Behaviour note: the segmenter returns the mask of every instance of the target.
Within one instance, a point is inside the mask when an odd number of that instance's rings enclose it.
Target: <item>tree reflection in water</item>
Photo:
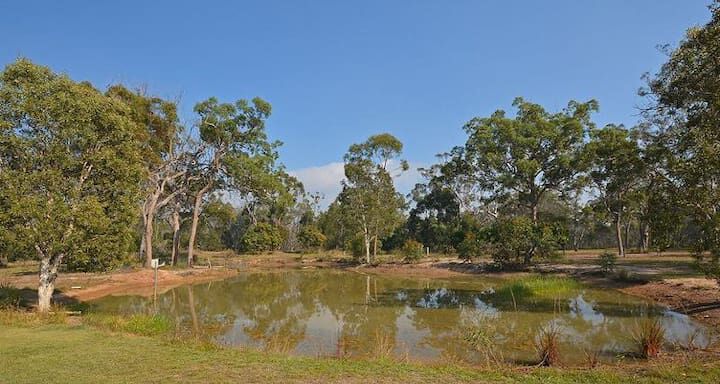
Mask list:
[[[95,302],[96,310],[123,313],[149,313],[155,309],[175,321],[178,331],[227,345],[239,345],[309,355],[370,356],[390,353],[400,357],[428,360],[451,356],[473,362],[482,360],[483,351],[468,343],[468,333],[481,331],[495,353],[509,360],[528,361],[534,358],[533,342],[539,328],[555,325],[561,332],[561,352],[569,361],[582,359],[586,350],[599,351],[606,359],[633,349],[629,337],[638,320],[646,317],[659,318],[666,330],[669,341],[682,343],[691,338],[700,346],[710,342],[710,331],[686,317],[612,290],[575,289],[562,291],[562,295],[535,295],[518,291],[511,300],[499,293],[509,281],[496,278],[473,277],[444,280],[392,278],[337,271],[286,271],[267,273],[248,273],[224,281],[179,287],[159,295],[155,304],[151,298],[132,296],[106,297]]]

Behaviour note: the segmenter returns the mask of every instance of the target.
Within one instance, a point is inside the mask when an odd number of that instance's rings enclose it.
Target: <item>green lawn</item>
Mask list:
[[[386,360],[375,361],[302,358],[273,355],[261,352],[213,347],[190,342],[183,343],[158,337],[147,337],[103,331],[88,327],[59,324],[30,327],[14,325],[0,325],[0,383],[97,383],[179,382],[190,383],[223,382],[256,383],[279,382],[285,383],[300,382],[434,382],[450,383],[457,382],[578,383],[660,383],[669,382],[720,383],[720,364],[644,364],[632,366],[599,368],[594,370],[530,368],[488,371],[456,366],[436,366],[402,363]]]

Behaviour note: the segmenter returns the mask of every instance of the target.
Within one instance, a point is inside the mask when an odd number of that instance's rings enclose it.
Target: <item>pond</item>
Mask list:
[[[560,332],[560,351],[564,363],[582,362],[586,352],[596,354],[602,359],[609,360],[637,351],[631,338],[640,321],[656,318],[664,327],[668,343],[706,345],[712,337],[709,329],[683,315],[610,289],[590,289],[568,279],[533,277],[510,279],[476,276],[441,279],[388,277],[333,270],[293,270],[295,271],[244,273],[226,280],[174,288],[154,298],[137,296],[110,296],[92,302],[94,311],[128,314],[145,314],[160,313],[175,322],[178,332],[206,338],[222,345],[250,347],[313,356],[392,356],[417,360],[461,359],[470,362],[481,362],[489,356],[519,363],[531,363],[537,360],[534,344],[540,329],[552,327]]]

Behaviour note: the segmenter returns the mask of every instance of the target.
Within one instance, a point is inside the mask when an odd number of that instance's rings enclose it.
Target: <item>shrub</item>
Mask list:
[[[326,241],[326,237],[317,227],[313,226],[304,226],[298,235],[298,239],[304,251],[316,251],[323,247]]]
[[[605,274],[609,274],[615,271],[617,260],[617,254],[613,252],[603,252],[598,256],[598,260],[600,268]]]
[[[501,265],[526,264],[530,262],[533,257],[547,258],[553,255],[555,250],[564,237],[557,225],[535,224],[529,217],[518,216],[510,219],[498,220],[492,227],[488,235],[492,248],[492,256],[494,261]]]
[[[632,337],[638,348],[641,356],[645,358],[651,358],[656,357],[659,353],[665,340],[665,330],[659,320],[655,319],[656,320],[645,320],[637,325]]]
[[[473,350],[478,353],[488,366],[493,365],[501,365],[503,362],[503,358],[502,353],[497,350],[496,343],[497,328],[493,323],[486,321],[479,325],[471,326],[464,331],[462,337],[463,342]]]
[[[250,253],[256,253],[275,250],[282,244],[284,237],[280,229],[268,223],[258,223],[246,231],[241,240],[241,250]]]
[[[541,329],[535,341],[535,347],[540,359],[540,364],[544,366],[554,366],[560,363],[559,345],[561,334],[559,330],[556,326],[553,325],[548,327]]]
[[[364,241],[362,236],[358,236],[346,241],[344,249],[349,251],[355,259],[359,259],[364,257],[366,251]]]
[[[483,238],[474,232],[466,232],[463,239],[458,245],[458,249],[457,249],[459,257],[464,260],[469,261],[476,257],[478,257],[484,253],[486,244]]]
[[[417,241],[412,239],[407,239],[404,243],[400,251],[405,261],[415,261],[420,260],[423,256],[423,245]]]

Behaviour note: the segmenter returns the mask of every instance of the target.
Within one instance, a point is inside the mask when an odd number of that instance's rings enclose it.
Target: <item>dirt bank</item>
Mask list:
[[[714,280],[699,278],[676,278],[652,282],[645,284],[626,287],[619,290],[626,293],[650,299],[667,306],[675,311],[688,314],[699,321],[715,326],[720,326],[720,289]]]

